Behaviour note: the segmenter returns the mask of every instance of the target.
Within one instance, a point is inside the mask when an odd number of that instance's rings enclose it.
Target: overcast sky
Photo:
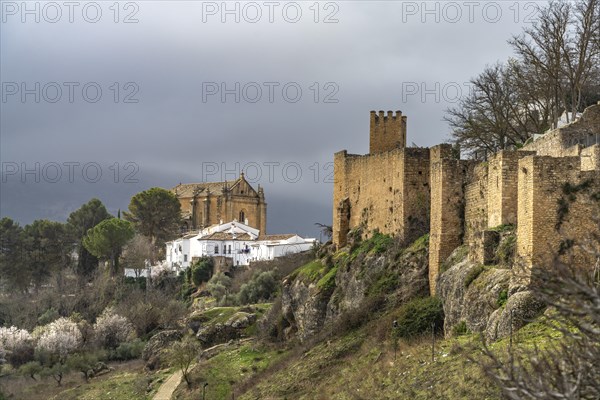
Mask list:
[[[333,153],[346,148],[351,153],[368,153],[369,110],[401,110],[408,118],[408,142],[427,147],[449,139],[449,129],[443,121],[444,110],[469,90],[467,81],[488,65],[506,59],[511,53],[507,41],[535,16],[534,2],[409,2],[397,1],[265,2],[139,1],[117,3],[110,1],[62,3],[28,2],[26,11],[22,2],[3,1],[0,40],[2,95],[0,119],[2,176],[0,199],[0,216],[10,216],[23,225],[41,217],[61,221],[90,198],[99,197],[112,213],[127,208],[131,195],[154,186],[169,188],[181,182],[233,180],[243,167],[252,183],[264,186],[268,204],[268,229],[270,233],[295,232],[306,235],[318,235],[313,222],[331,223]]]

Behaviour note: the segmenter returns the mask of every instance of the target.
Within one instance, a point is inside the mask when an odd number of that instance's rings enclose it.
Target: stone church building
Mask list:
[[[182,230],[186,231],[203,229],[209,226],[235,220],[257,229],[264,235],[266,231],[266,221],[267,205],[265,201],[264,190],[259,185],[256,191],[245,178],[242,172],[239,178],[232,182],[212,182],[202,183],[180,184],[170,190],[176,195],[180,202],[184,224]]]

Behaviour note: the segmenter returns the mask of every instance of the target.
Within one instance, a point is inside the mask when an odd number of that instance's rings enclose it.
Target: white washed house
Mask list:
[[[176,266],[179,268],[185,268],[189,267],[191,260],[191,254],[199,254],[199,244],[194,239],[198,237],[198,234],[187,234],[172,241],[166,243],[166,260],[169,265],[173,267]]]
[[[286,235],[268,235],[260,236],[251,246],[251,253],[255,260],[272,260],[275,258],[308,250],[316,243],[316,239],[305,239],[295,234],[288,234]]]
[[[261,236],[259,230],[235,220],[228,223],[211,226],[202,230],[196,234],[188,234],[172,241],[166,243],[166,262],[172,269],[187,269],[191,264],[193,259],[205,256],[214,257],[223,257],[231,259],[232,265],[248,265],[253,261],[271,260],[275,258],[308,250],[315,245],[316,239],[305,239],[295,234],[281,235],[265,235]]]

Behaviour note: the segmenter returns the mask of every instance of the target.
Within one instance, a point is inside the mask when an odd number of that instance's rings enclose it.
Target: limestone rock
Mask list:
[[[480,265],[471,262],[466,258],[451,267],[440,275],[437,286],[437,294],[442,301],[445,315],[444,328],[446,338],[451,336],[453,328],[464,320],[468,329],[473,332],[481,332],[486,330],[490,318],[496,309],[500,308],[499,299],[502,292],[507,292],[510,279],[510,270],[506,269],[494,268],[483,269]]]
[[[153,370],[160,369],[164,361],[164,353],[171,343],[180,340],[182,336],[181,332],[174,330],[166,330],[158,333],[151,337],[145,346],[142,353],[142,358],[146,363],[146,368]]]
[[[218,323],[212,325],[208,325],[203,327],[199,329],[196,335],[197,339],[201,342],[203,347],[206,348],[221,343],[225,343],[232,339],[236,339],[240,337],[240,330],[234,328],[230,325]]]
[[[234,314],[224,325],[230,326],[235,329],[244,329],[248,327],[253,324],[256,320],[256,314],[244,312],[241,311]]]
[[[285,333],[288,338],[296,334],[301,341],[319,332],[320,328],[324,325],[330,294],[320,292],[315,283],[307,283],[297,279],[292,282],[285,282],[283,287],[282,296],[282,315],[286,319],[290,326]]]
[[[522,291],[510,296],[507,301],[505,307],[496,310],[490,319],[485,333],[487,341],[494,341],[509,335],[511,328],[511,312],[512,314],[512,328],[513,332],[521,328],[533,319],[541,314],[545,307],[545,305],[537,299],[532,291]]]
[[[428,262],[429,258],[427,242],[422,240],[419,245],[402,250],[397,243],[381,254],[362,254],[347,264],[337,265],[334,290],[320,290],[316,282],[308,282],[302,279],[289,279],[284,281],[282,293],[282,314],[288,325],[285,332],[287,338],[294,336],[303,341],[319,332],[326,327],[330,330],[343,314],[355,312],[379,295],[385,295],[389,301],[400,304],[416,297],[426,296],[428,292]],[[391,290],[385,290],[380,293],[369,293],[370,289],[377,285],[379,279],[391,286]]]

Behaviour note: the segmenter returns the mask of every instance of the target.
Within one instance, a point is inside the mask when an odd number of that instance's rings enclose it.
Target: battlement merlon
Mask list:
[[[402,111],[397,110],[394,115],[394,111],[387,111],[387,115],[383,110],[378,112],[370,111],[370,154],[385,152],[398,148],[406,148],[407,117],[402,115]]]
[[[387,115],[383,110],[381,110],[377,112],[373,110],[371,112],[370,110],[370,115],[376,119],[380,119],[381,118],[385,119],[390,118],[395,119],[400,118],[398,117],[403,118],[402,113],[403,112],[399,110],[395,111],[395,115],[393,111],[387,111]],[[405,115],[404,118],[406,118]]]

